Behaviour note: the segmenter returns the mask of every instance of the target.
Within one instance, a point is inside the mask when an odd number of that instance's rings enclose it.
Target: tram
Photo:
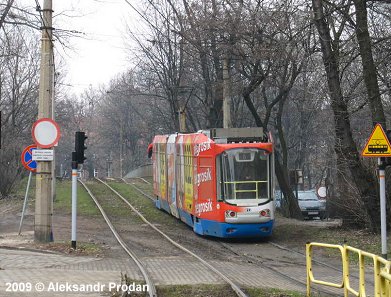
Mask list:
[[[192,227],[195,233],[202,235],[227,238],[242,237],[267,237],[271,235],[273,227],[275,207],[273,202],[274,192],[274,157],[272,136],[264,133],[262,128],[233,128],[227,129],[217,128],[186,134],[156,135],[148,148],[148,155],[152,158],[153,166],[153,186],[156,199],[156,207],[164,210]]]

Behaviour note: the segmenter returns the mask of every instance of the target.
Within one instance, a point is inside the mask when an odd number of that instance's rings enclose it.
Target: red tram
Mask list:
[[[153,161],[153,177],[154,193],[157,197],[156,207],[164,210],[191,226],[196,234],[220,237],[263,237],[271,235],[274,221],[274,162],[273,145],[271,137],[264,134],[262,128],[233,128],[229,129],[214,129],[188,134],[159,135],[154,137],[153,142],[148,149]]]

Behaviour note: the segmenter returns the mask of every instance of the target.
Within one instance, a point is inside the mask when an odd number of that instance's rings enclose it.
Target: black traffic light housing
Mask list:
[[[83,164],[86,159],[85,155],[84,157],[84,152],[87,148],[85,145],[85,141],[87,138],[87,136],[85,136],[85,132],[77,131],[79,132],[75,132],[75,152],[72,156],[73,161],[75,161],[79,164]]]

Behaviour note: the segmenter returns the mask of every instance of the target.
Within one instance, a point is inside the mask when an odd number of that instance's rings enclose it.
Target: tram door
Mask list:
[[[173,134],[169,136],[167,143],[167,167],[168,189],[168,195],[167,197],[171,213],[175,217],[179,218],[179,215],[177,205],[177,200],[176,193],[177,195],[176,172],[175,168],[176,160],[176,141],[177,135]]]

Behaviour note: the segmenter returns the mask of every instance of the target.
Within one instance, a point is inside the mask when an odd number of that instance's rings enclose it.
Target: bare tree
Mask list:
[[[361,0],[353,0],[354,5],[356,12],[356,34],[359,46],[359,50],[363,69],[362,71],[367,91],[369,105],[371,110],[372,122],[381,123],[385,129],[386,128],[385,123],[386,124],[382,101],[381,100],[377,76],[377,72],[372,53],[372,42],[369,33],[367,17],[367,1]]]
[[[6,3],[1,5],[2,7],[3,5],[6,7],[2,8],[2,12],[0,18],[0,29],[2,28],[6,18],[13,4],[14,0],[7,0],[7,2]]]
[[[37,105],[36,100],[38,93],[38,72],[39,70],[38,59],[34,59],[39,55],[37,51],[37,43],[31,37],[31,31],[14,26],[8,26],[2,30],[0,37],[0,43],[4,45],[1,49],[0,54],[0,109],[2,113],[1,123],[2,133],[0,156],[0,191],[2,195],[7,195],[10,191],[15,183],[23,172],[20,162],[20,154],[24,146],[31,144],[30,137],[31,125],[37,113]]]
[[[378,231],[380,226],[379,217],[379,208],[377,196],[377,189],[371,185],[376,184],[376,180],[366,169],[361,162],[359,156],[357,147],[352,135],[352,133],[348,108],[342,92],[338,59],[339,59],[338,45],[338,39],[331,39],[330,30],[324,14],[323,0],[313,0],[314,19],[318,32],[323,56],[324,66],[326,71],[331,104],[334,114],[335,131],[336,135],[335,150],[337,157],[337,166],[342,172],[344,168],[348,168],[368,214],[369,226],[373,231]],[[340,173],[339,177],[341,182],[344,177]],[[339,35],[334,37],[337,38],[341,35],[342,31]]]

